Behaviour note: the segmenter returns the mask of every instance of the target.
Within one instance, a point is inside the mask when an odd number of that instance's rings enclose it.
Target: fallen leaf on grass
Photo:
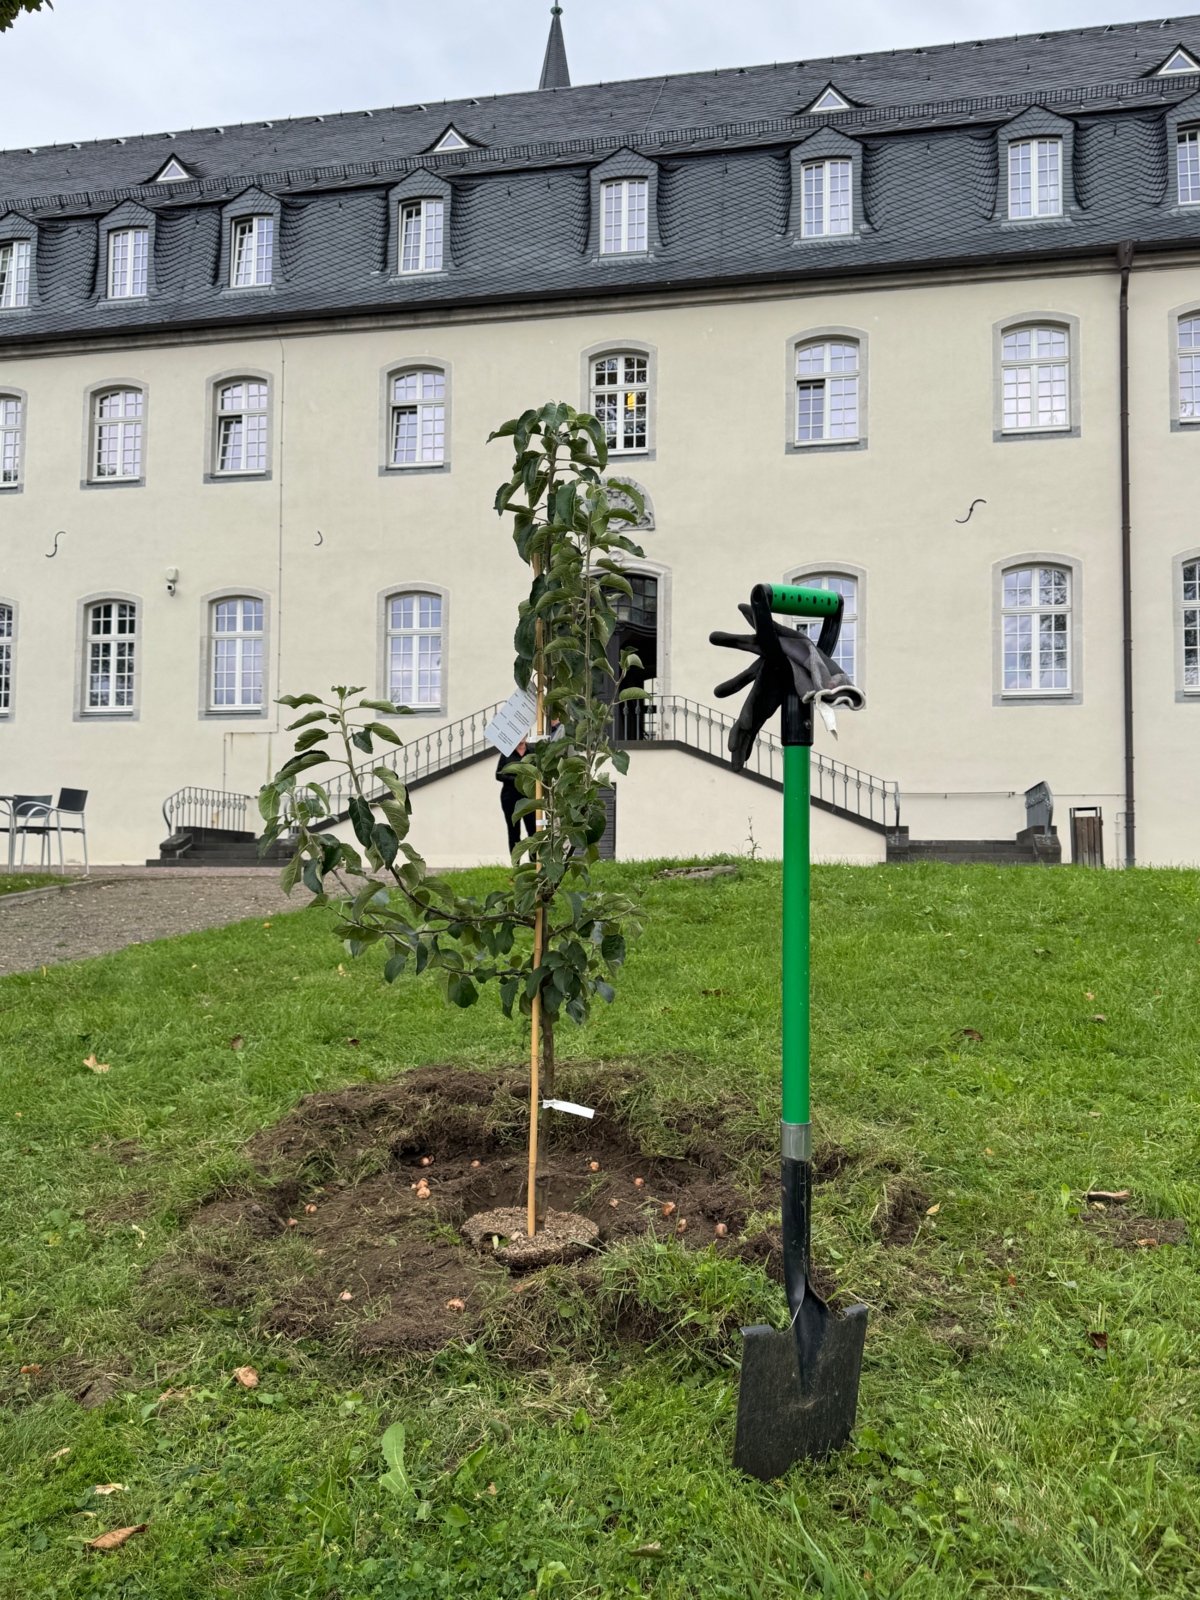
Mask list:
[[[664,1554],[660,1541],[654,1541],[638,1546],[631,1553],[634,1558],[656,1559],[661,1558]]]
[[[1017,1280],[1014,1274],[1010,1272],[1007,1274],[1006,1285],[1009,1287],[1015,1287],[1017,1284]]]
[[[124,1492],[127,1486],[119,1483],[102,1484],[94,1486],[92,1492],[96,1495],[107,1496],[119,1492]]]
[[[941,1203],[939,1202],[931,1206],[926,1211],[926,1216],[935,1216],[940,1210]]]
[[[985,1147],[985,1154],[989,1156],[994,1155],[994,1151],[989,1147]]]
[[[964,1028],[959,1030],[957,1036],[963,1039],[981,1043],[983,1042],[983,1036],[981,1032],[973,1028]]]
[[[1099,1023],[1107,1023],[1108,1019],[1106,1015],[1102,1014],[1094,1014],[1089,1018],[1092,1022]]]
[[[1095,994],[1090,991],[1085,991],[1085,998],[1090,1000],[1094,1000]]]
[[[100,1551],[107,1551],[120,1547],[134,1535],[146,1531],[148,1524],[141,1524],[117,1529],[101,1535],[96,1539],[86,1542],[85,1548]]]
[[[102,1064],[98,1062],[94,1052],[88,1058],[84,1059],[83,1064],[95,1073],[108,1073],[111,1069],[110,1064]]]
[[[232,1037],[230,1041],[230,1049],[234,1051],[241,1051],[244,1047],[244,1037],[239,1034]]]
[[[63,1447],[49,1456],[49,1461],[54,1461],[62,1458],[71,1453],[71,1447]]]
[[[1097,1189],[1089,1190],[1084,1197],[1087,1202],[1121,1203],[1131,1198],[1132,1191],[1128,1188],[1117,1191],[1112,1191]]]
[[[1137,1248],[1158,1249],[1160,1242],[1157,1238],[1147,1237],[1137,1239],[1135,1242]]]
[[[1109,1338],[1108,1333],[1103,1331],[1089,1331],[1087,1336],[1092,1345],[1099,1350],[1105,1350],[1108,1348]]]
[[[249,1389],[257,1388],[259,1382],[259,1376],[256,1370],[251,1366],[243,1366],[233,1370],[233,1376],[242,1387]]]

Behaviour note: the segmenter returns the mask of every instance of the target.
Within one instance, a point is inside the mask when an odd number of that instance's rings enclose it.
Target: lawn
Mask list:
[[[847,1164],[818,1191],[815,1255],[872,1308],[854,1448],[767,1486],[731,1469],[738,1341],[722,1332],[730,1305],[783,1306],[760,1268],[674,1245],[628,1246],[604,1277],[610,1293],[653,1307],[664,1330],[648,1349],[599,1336],[610,1320],[568,1300],[544,1363],[516,1366],[487,1329],[434,1355],[373,1363],[262,1332],[255,1308],[182,1308],[175,1319],[147,1315],[147,1286],[204,1198],[250,1178],[243,1145],[305,1095],[438,1062],[513,1068],[523,1047],[490,996],[469,1012],[450,1011],[423,979],[383,987],[374,957],[351,963],[318,910],[188,936],[0,981],[2,1114],[0,1592],[17,1600],[110,1596],[431,1600],[438,1596],[870,1597],[1034,1594],[1110,1600],[1200,1592],[1200,1295],[1196,1275],[1200,902],[1195,874],[915,866],[814,872],[814,1081],[819,1149],[840,1146]],[[617,1000],[587,1031],[560,1029],[563,1055],[636,1066],[660,1102],[744,1095],[769,1147],[777,1115],[777,864],[747,861],[735,879],[655,882],[649,866],[609,866],[603,877],[638,897],[647,929],[620,981]],[[899,1183],[931,1200],[912,1242],[880,1242],[879,1203]],[[403,1422],[411,1494],[381,1484],[380,1437]],[[106,1556],[82,1549],[99,1532],[145,1522],[147,1530]],[[108,1374],[114,1398],[87,1410],[73,1396],[92,1374]],[[1129,1205],[1098,1213],[1082,1199],[1089,1187],[1134,1190]],[[259,1389],[239,1388],[232,1370],[257,1367]]]
[[[10,874],[0,872],[0,896],[64,884],[64,877],[59,874],[31,873],[21,872]]]

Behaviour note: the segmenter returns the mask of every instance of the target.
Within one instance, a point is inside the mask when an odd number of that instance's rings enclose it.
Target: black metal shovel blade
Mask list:
[[[799,1459],[823,1456],[845,1444],[854,1426],[868,1315],[867,1306],[856,1303],[840,1316],[827,1310],[817,1355],[802,1374],[797,1333],[760,1326],[742,1328],[743,1344],[734,1459],[735,1467],[763,1481],[779,1478]]]

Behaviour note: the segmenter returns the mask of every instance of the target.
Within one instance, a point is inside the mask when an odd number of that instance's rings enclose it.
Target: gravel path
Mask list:
[[[160,877],[94,882],[27,898],[0,897],[0,976],[112,952],[127,946],[287,910],[301,910],[310,897],[302,892],[289,901],[279,888],[277,875],[188,878],[181,873],[163,872]]]

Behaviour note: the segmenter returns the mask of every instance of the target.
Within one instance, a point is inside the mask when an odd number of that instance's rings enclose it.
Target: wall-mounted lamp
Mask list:
[[[174,596],[176,592],[176,587],[179,575],[177,568],[173,567],[166,568],[166,582],[167,592],[169,596]]]

